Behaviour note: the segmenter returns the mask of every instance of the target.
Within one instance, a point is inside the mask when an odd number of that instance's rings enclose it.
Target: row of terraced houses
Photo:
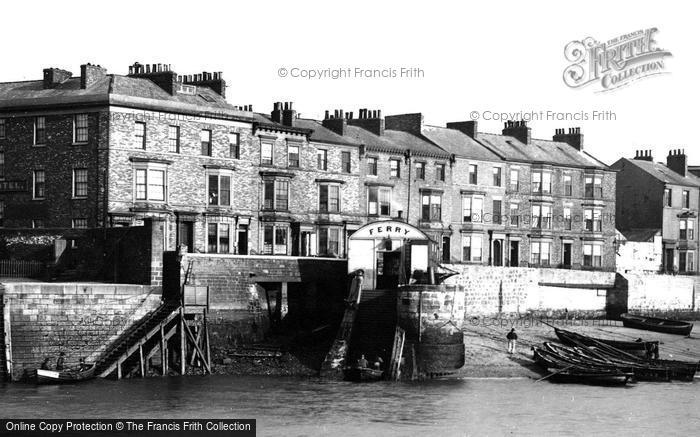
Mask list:
[[[347,237],[366,222],[387,219],[403,220],[420,228],[431,238],[434,258],[446,263],[469,263],[500,266],[546,266],[570,268],[613,269],[615,265],[616,172],[584,150],[583,136],[578,128],[558,129],[550,140],[533,138],[525,121],[507,122],[500,134],[478,132],[476,121],[456,121],[443,127],[426,125],[420,113],[383,116],[380,110],[362,109],[358,111],[328,110],[321,121],[299,117],[291,102],[276,102],[269,113],[254,112],[252,106],[233,106],[226,101],[226,84],[220,72],[178,76],[167,64],[133,64],[126,75],[110,74],[99,65],[83,64],[79,77],[59,68],[44,69],[43,80],[0,83],[0,215],[4,228],[91,228],[138,225],[148,218],[165,221],[165,249],[217,254],[346,257]]]

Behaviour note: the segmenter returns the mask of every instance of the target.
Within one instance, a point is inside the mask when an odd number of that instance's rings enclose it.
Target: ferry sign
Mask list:
[[[350,236],[350,239],[377,239],[390,238],[416,240],[428,240],[428,237],[420,230],[415,227],[404,222],[396,221],[378,221],[363,226]]]

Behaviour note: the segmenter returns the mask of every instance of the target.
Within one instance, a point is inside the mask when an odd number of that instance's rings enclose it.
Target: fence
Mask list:
[[[46,268],[44,263],[39,261],[15,260],[0,260],[0,277],[31,278],[41,277],[44,275]]]

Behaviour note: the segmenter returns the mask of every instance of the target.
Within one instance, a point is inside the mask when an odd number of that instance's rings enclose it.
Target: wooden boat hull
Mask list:
[[[639,316],[626,313],[619,315],[625,327],[644,330],[687,336],[689,336],[693,328],[693,323],[658,318]]]
[[[583,363],[572,360],[568,360],[548,350],[535,347],[533,349],[535,361],[553,374],[549,377],[555,382],[576,383],[580,383],[596,385],[623,385],[634,379],[634,373],[622,371],[614,366],[603,366],[587,365]]]
[[[568,383],[580,383],[592,385],[603,385],[608,386],[621,385],[625,385],[634,379],[634,375],[630,373],[616,374],[583,373],[565,371],[555,374],[550,378],[553,382]]]
[[[37,369],[37,383],[44,384],[51,384],[74,383],[87,380],[94,378],[95,368],[95,364],[92,364],[90,368],[80,371],[73,369],[68,369],[61,371]]]
[[[384,376],[384,372],[380,370],[368,368],[361,368],[353,367],[345,370],[345,379],[349,381],[358,382],[373,382],[382,380]]]
[[[622,341],[590,337],[570,331],[566,331],[555,328],[555,333],[561,342],[566,345],[575,346],[578,344],[572,339],[572,337],[580,341],[588,346],[594,346],[598,343],[603,343],[621,350],[643,356],[647,354],[647,352],[653,350],[654,346],[658,347],[659,341]]]

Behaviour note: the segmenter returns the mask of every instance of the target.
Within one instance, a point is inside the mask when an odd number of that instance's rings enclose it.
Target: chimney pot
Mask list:
[[[343,109],[340,109],[339,112],[339,118],[342,118],[340,119],[344,118],[344,113]]]

